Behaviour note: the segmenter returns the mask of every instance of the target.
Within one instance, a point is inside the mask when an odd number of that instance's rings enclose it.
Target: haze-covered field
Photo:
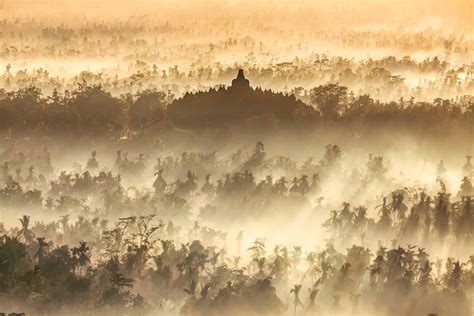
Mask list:
[[[472,315],[474,310],[474,161],[474,3],[462,0],[419,1],[257,1],[45,0],[0,0],[0,312],[33,315],[422,315]]]

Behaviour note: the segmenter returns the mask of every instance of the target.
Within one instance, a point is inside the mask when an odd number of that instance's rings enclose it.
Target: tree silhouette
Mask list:
[[[294,285],[292,289],[291,288],[290,293],[293,293],[294,297],[293,303],[294,309],[294,315],[296,315],[297,307],[300,306],[303,308],[304,306],[299,297],[299,294],[302,287],[302,285],[298,284],[296,285]]]

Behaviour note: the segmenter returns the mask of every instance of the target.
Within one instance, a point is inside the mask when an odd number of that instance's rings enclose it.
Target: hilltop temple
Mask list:
[[[315,112],[313,108],[296,99],[294,95],[288,95],[258,88],[252,88],[248,79],[245,78],[244,70],[240,69],[236,77],[232,82],[231,86],[194,93],[188,93],[183,98],[175,100],[168,108],[168,113],[175,123],[184,127],[210,127],[220,125],[233,124],[250,120],[261,119],[269,119],[290,122],[303,117],[307,118],[313,116]]]
[[[250,86],[250,81],[245,78],[244,71],[241,69],[240,69],[237,76],[232,82],[231,88],[236,89],[241,89],[243,90],[247,89],[251,89]]]

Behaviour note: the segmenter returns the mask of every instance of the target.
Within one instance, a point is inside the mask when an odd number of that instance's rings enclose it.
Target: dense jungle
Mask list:
[[[371,316],[474,316],[474,53],[474,3],[469,0],[336,0],[332,1],[208,0],[0,0],[0,315],[88,315],[291,316],[316,315]]]

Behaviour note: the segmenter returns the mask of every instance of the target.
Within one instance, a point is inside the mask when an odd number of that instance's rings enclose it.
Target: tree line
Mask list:
[[[456,130],[469,132],[474,124],[474,98],[470,96],[450,100],[436,99],[432,102],[418,102],[413,98],[406,100],[402,98],[397,102],[383,102],[374,99],[369,95],[356,95],[346,87],[336,84],[327,84],[312,88],[305,97],[298,97],[293,94],[276,93],[259,89],[252,89],[245,95],[235,95],[225,88],[219,88],[187,95],[183,98],[175,99],[171,93],[153,89],[147,89],[134,93],[126,93],[116,96],[99,84],[88,84],[84,82],[77,84],[74,89],[61,92],[56,90],[50,95],[43,95],[39,88],[32,86],[11,91],[0,90],[0,131],[9,136],[16,137],[28,137],[42,135],[68,134],[86,136],[119,136],[125,134],[139,134],[157,124],[168,122],[174,127],[197,128],[221,127],[236,121],[237,123],[258,118],[254,123],[256,128],[262,119],[275,121],[275,126],[280,127],[290,120],[295,126],[304,121],[304,130],[329,125],[364,130],[367,126],[390,127],[425,132],[429,134],[436,132],[446,133]],[[211,112],[220,107],[225,109],[226,116]],[[261,107],[257,110],[252,107],[254,103]]]

